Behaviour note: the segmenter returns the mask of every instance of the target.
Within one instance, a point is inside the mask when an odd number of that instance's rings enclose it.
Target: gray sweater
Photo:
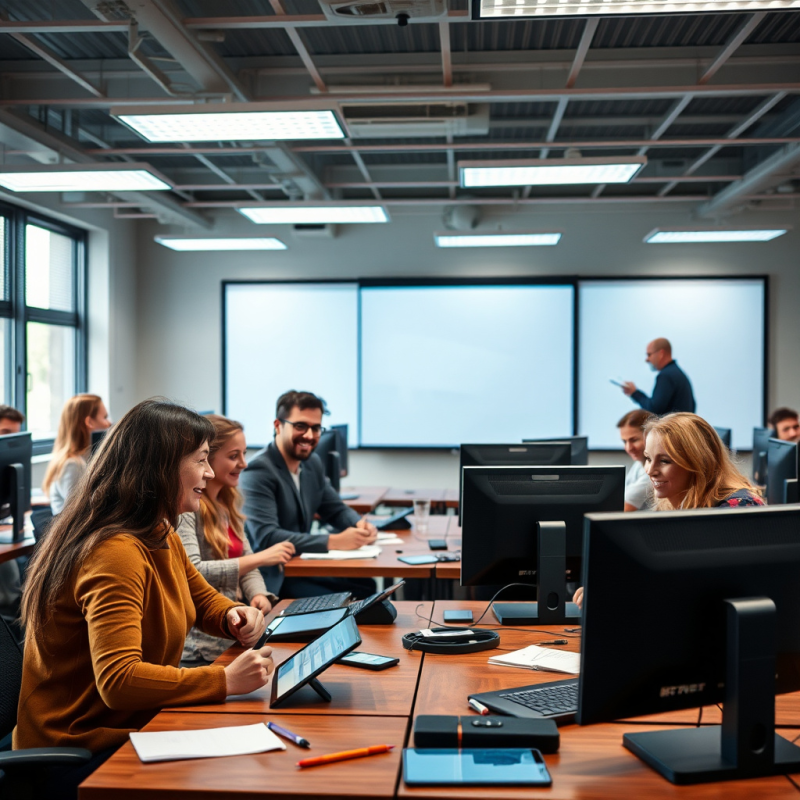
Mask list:
[[[254,569],[240,577],[237,558],[218,559],[205,537],[202,516],[199,512],[181,514],[177,531],[180,536],[189,560],[212,587],[231,600],[238,600],[248,603],[255,596],[261,594],[267,596],[274,605],[279,599],[268,590],[258,569]],[[232,644],[233,640],[227,640],[208,635],[193,626],[186,639],[182,657],[182,661],[213,661]],[[243,543],[245,556],[253,553],[246,537]]]

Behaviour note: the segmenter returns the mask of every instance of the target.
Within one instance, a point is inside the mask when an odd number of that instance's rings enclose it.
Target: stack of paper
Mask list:
[[[392,533],[379,532],[377,535],[377,539],[376,544],[385,546],[394,545],[402,545],[406,543],[399,537]]]
[[[141,761],[146,762],[256,754],[275,750],[286,750],[285,744],[262,723],[249,725],[196,730],[181,730],[157,732],[133,732],[129,734],[132,743]]]
[[[536,644],[523,649],[501,655],[490,657],[488,661],[491,664],[536,670],[540,670],[576,674],[580,674],[580,654],[536,646]]]
[[[377,545],[366,545],[354,550],[330,550],[326,552],[314,553],[304,553],[300,555],[300,559],[315,560],[342,560],[355,559],[376,558],[381,552],[381,547]]]

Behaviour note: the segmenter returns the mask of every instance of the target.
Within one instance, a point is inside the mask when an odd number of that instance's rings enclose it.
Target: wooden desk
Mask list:
[[[358,493],[358,497],[351,500],[344,500],[343,502],[357,513],[362,514],[367,514],[373,511],[382,500],[389,487],[341,487],[341,494]]]
[[[35,546],[35,541],[33,537],[26,538],[21,542],[10,544],[0,544],[0,563],[6,562],[19,557],[31,554]],[[4,530],[10,531],[11,526],[0,526],[0,533]]]
[[[444,508],[446,490],[442,489],[406,489],[390,488],[381,499],[382,504],[390,506],[412,506],[414,499],[426,499],[430,501],[432,507],[439,505]]]
[[[183,707],[164,712],[231,713],[290,715],[327,714],[333,716],[359,715],[389,717],[408,717],[412,712],[422,658],[422,653],[404,650],[401,640],[403,634],[420,628],[425,621],[417,617],[415,611],[420,606],[420,613],[430,614],[431,602],[398,601],[396,605],[399,614],[393,625],[362,625],[359,629],[363,642],[360,651],[400,658],[398,666],[382,671],[370,671],[342,665],[334,665],[323,673],[320,680],[333,697],[330,703],[324,702],[311,688],[305,687],[283,705],[270,711],[269,702],[272,681],[256,693],[220,704]],[[271,643],[276,665],[281,663],[304,646],[296,643]],[[232,647],[215,662],[226,666],[242,651],[240,647]],[[287,601],[282,601],[277,610],[288,605]]]
[[[112,797],[127,800],[166,800],[177,798],[196,800],[220,800],[234,797],[238,800],[317,798],[391,798],[395,796],[408,720],[405,716],[391,718],[348,716],[345,722],[327,715],[309,715],[292,722],[291,730],[307,738],[313,744],[310,751],[286,742],[287,750],[247,756],[143,764],[129,742],[85,781],[79,789],[79,800],[107,800]],[[198,729],[246,725],[275,718],[271,715],[162,712],[143,730],[156,731],[183,729]],[[397,745],[390,753],[301,770],[294,766],[299,758],[384,743]]]
[[[446,508],[458,509],[459,505],[460,493],[460,489],[446,489],[444,497],[444,504]]]

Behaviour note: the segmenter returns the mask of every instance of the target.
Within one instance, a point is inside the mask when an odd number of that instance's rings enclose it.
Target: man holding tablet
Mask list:
[[[645,410],[660,416],[671,412],[695,412],[696,406],[691,384],[687,376],[678,366],[672,355],[671,343],[665,338],[658,338],[648,343],[646,351],[646,361],[652,370],[659,372],[651,398],[639,390],[632,381],[622,383],[622,391]]]
[[[377,540],[377,529],[345,505],[325,476],[322,461],[313,453],[323,430],[322,419],[327,410],[323,399],[311,393],[291,390],[278,398],[274,426],[274,442],[255,456],[241,476],[247,532],[254,551],[263,550],[281,541],[292,541],[298,553],[356,549]],[[370,579],[316,578],[284,578],[282,568],[276,567],[261,568],[265,581],[283,597],[308,597],[347,590],[357,597],[364,598],[375,592],[375,582]],[[311,529],[315,515],[339,532],[312,534]]]

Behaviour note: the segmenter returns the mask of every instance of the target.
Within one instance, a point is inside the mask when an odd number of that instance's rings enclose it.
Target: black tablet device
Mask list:
[[[316,638],[349,615],[347,606],[328,610],[296,615],[275,617],[267,626],[267,630],[271,632],[270,639],[274,641],[302,642],[311,640]]]
[[[290,657],[276,668],[272,684],[270,706],[274,707],[282,703],[304,685],[309,684],[323,699],[330,701],[331,697],[316,679],[324,671],[339,659],[359,646],[362,641],[354,617],[346,617],[321,636]]]

